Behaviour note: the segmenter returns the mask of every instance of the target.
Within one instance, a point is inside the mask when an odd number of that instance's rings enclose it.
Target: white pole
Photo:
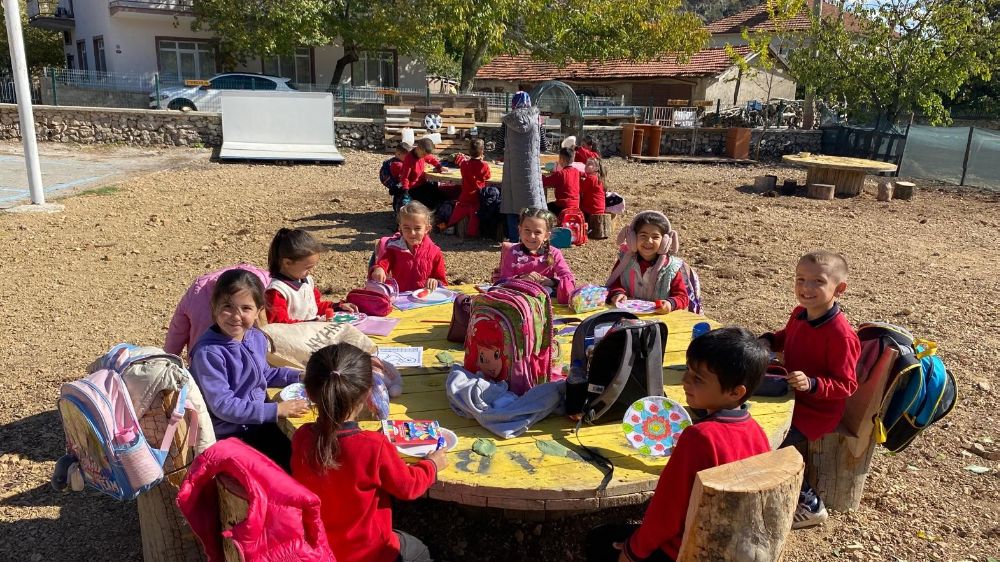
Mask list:
[[[39,161],[29,82],[22,30],[20,8],[17,0],[3,0],[10,54],[19,115],[19,120],[32,205],[45,205],[45,200]]]

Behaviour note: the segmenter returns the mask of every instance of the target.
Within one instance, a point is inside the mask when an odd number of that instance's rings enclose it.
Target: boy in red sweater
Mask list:
[[[856,367],[860,354],[860,341],[839,306],[838,299],[847,289],[848,265],[842,255],[820,249],[802,256],[796,266],[795,293],[799,306],[794,309],[784,329],[763,335],[761,339],[775,352],[782,352],[789,385],[795,390],[795,404],[791,428],[782,446],[789,446],[818,439],[835,430],[846,408],[846,399],[857,390]],[[823,502],[807,482],[803,482],[799,505],[792,524],[795,529],[821,524],[828,516]]]
[[[693,340],[687,350],[687,370],[683,378],[686,402],[698,419],[681,434],[662,473],[641,525],[603,525],[591,531],[587,538],[587,559],[591,562],[674,561],[678,555],[684,531],[689,499],[696,475],[700,471],[770,451],[770,444],[762,428],[750,415],[744,403],[762,380],[769,358],[766,348],[747,330],[736,326],[711,331]]]
[[[433,155],[434,142],[427,138],[421,138],[415,142],[413,149],[404,157],[399,180],[400,189],[405,193],[401,202],[403,206],[411,200],[416,200],[433,209],[440,203],[442,196],[435,183],[428,181],[425,175],[427,164],[432,165],[435,171],[441,171],[442,166],[440,161]]]
[[[555,191],[555,201],[548,203],[548,209],[558,217],[565,208],[579,208],[580,202],[580,186],[581,174],[579,170],[572,166],[574,155],[573,149],[561,148],[559,155],[559,162],[560,168],[548,175],[543,177],[542,181],[544,188],[552,187]]]
[[[490,165],[483,159],[485,145],[482,139],[473,140],[470,146],[470,158],[462,162],[459,166],[461,172],[462,186],[460,195],[448,223],[449,227],[457,224],[464,218],[468,217],[467,236],[474,237],[479,236],[479,218],[477,214],[480,204],[480,192],[485,186],[491,175]]]

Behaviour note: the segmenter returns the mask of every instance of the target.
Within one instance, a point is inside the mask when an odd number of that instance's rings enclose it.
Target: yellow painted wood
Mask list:
[[[574,509],[572,499],[578,499],[580,510],[595,505],[582,500],[595,497],[604,473],[581,457],[574,422],[563,416],[552,416],[536,424],[521,437],[505,440],[498,438],[471,419],[460,417],[449,408],[443,386],[450,366],[441,364],[435,356],[438,351],[447,351],[459,363],[464,356],[461,344],[454,344],[445,340],[452,310],[452,305],[440,305],[403,312],[394,311],[391,316],[402,319],[390,336],[373,338],[377,345],[418,345],[424,347],[423,368],[402,369],[405,392],[390,404],[390,418],[395,419],[434,419],[455,432],[459,439],[456,448],[449,454],[450,466],[439,474],[431,495],[471,505],[493,504],[524,509],[546,509],[546,501],[552,501],[552,509]],[[643,501],[642,492],[652,491],[667,459],[642,456],[625,441],[621,429],[621,420],[610,417],[599,424],[582,426],[578,435],[584,444],[610,458],[616,467],[613,479],[601,497],[619,497],[625,503]],[[667,351],[664,362],[665,391],[668,397],[683,402],[684,396],[681,384],[685,361],[684,357],[693,325],[708,319],[683,311],[652,316],[668,325]],[[751,413],[762,426],[775,446],[782,440],[790,424],[793,399],[788,398],[755,398],[750,401]],[[482,457],[471,449],[477,439],[491,439],[498,450],[492,457]],[[572,334],[558,337],[563,365],[569,362]],[[315,419],[311,416],[283,421],[283,427],[289,435],[298,427]],[[567,307],[557,306],[554,310],[556,317],[584,318],[594,313],[574,314]],[[545,446],[553,444],[564,447],[565,455],[555,454]],[[363,429],[378,430],[379,422],[362,422]],[[473,286],[450,287],[468,293],[476,292]],[[278,389],[270,389],[272,399]]]

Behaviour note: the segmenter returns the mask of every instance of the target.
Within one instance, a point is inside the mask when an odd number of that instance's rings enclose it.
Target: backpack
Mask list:
[[[500,214],[500,205],[501,199],[500,190],[497,186],[488,184],[479,191],[480,206],[476,213],[481,222],[489,222],[497,220]]]
[[[874,419],[874,434],[876,442],[893,452],[899,452],[908,447],[919,433],[951,412],[957,401],[957,386],[954,377],[937,355],[937,345],[933,342],[916,338],[904,328],[885,323],[866,323],[859,327],[858,336],[863,345],[858,368],[858,384],[864,384],[877,360],[888,348],[898,355],[888,373],[880,408]]]
[[[452,214],[453,214],[455,206],[455,201],[451,200],[446,200],[441,203],[434,212],[434,219],[436,224],[442,223],[447,224],[450,220]]]
[[[464,368],[474,373],[479,371],[475,350],[478,349],[477,334],[481,326],[498,326],[503,338],[504,371],[497,378],[507,381],[510,391],[520,396],[534,386],[562,378],[553,368],[553,358],[558,356],[554,336],[552,307],[550,297],[545,288],[534,282],[519,279],[504,282],[484,293],[472,296],[468,327],[465,336],[465,353]]]
[[[577,208],[567,208],[562,211],[560,215],[560,226],[570,229],[572,244],[579,247],[587,242],[587,235],[588,225],[585,217],[582,211]]]
[[[569,378],[567,382],[566,413],[570,415],[582,414],[584,421],[593,422],[609,411],[616,404],[628,405],[640,398],[650,396],[664,396],[663,383],[663,359],[668,333],[667,326],[662,322],[640,320],[630,312],[612,310],[590,316],[581,323],[573,335]],[[602,326],[608,328],[603,337],[595,338],[595,332]]]
[[[358,307],[359,312],[372,316],[387,316],[392,310],[394,299],[398,294],[398,285],[394,279],[387,279],[385,283],[368,280],[364,288],[351,290],[345,297],[345,301]]]
[[[386,160],[382,162],[379,172],[379,180],[381,184],[387,188],[392,195],[396,195],[399,191],[399,183],[398,179],[394,178],[391,173],[391,166],[397,159],[394,157]]]
[[[697,314],[702,314],[703,310],[700,287],[700,279],[696,271],[684,260],[680,270],[683,281],[684,281],[689,302],[687,309],[690,312]]]
[[[167,457],[179,422],[190,408],[187,399],[188,385],[183,386],[178,395],[176,408],[171,418],[159,448],[154,448],[148,444],[141,429],[127,388],[120,373],[103,367],[80,380],[62,385],[57,405],[65,431],[67,455],[57,463],[57,474],[53,474],[53,484],[63,489],[68,481],[75,484],[81,475],[84,483],[119,500],[129,500],[157,485],[164,475],[163,464]],[[189,421],[188,447],[193,445],[197,434],[197,416],[193,415]],[[126,362],[125,368],[143,358],[138,357]],[[118,353],[127,356],[127,352],[119,349]]]

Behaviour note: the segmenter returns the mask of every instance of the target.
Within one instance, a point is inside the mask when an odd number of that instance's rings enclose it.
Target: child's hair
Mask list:
[[[559,149],[559,157],[561,161],[573,162],[575,155],[575,151],[570,148],[564,147]]]
[[[306,365],[303,381],[308,399],[316,404],[318,412],[315,424],[316,444],[312,452],[312,464],[320,471],[339,467],[338,458],[341,449],[336,435],[339,429],[367,398],[372,387],[373,380],[371,355],[354,346],[344,342],[322,348],[311,355]]]
[[[484,155],[485,149],[485,142],[481,139],[475,139],[470,142],[470,157],[474,159],[480,158]]]
[[[406,142],[400,142],[396,145],[396,153],[405,153],[409,152],[413,148],[411,144]]]
[[[242,268],[236,268],[224,272],[217,280],[212,292],[211,301],[211,309],[214,316],[221,307],[234,295],[242,291],[248,291],[253,299],[256,306],[261,309],[265,304],[263,284],[256,275]]]
[[[295,261],[320,253],[323,249],[321,244],[310,234],[304,230],[296,229],[281,228],[271,242],[268,252],[268,265],[269,273],[273,276],[280,274],[283,258]]]
[[[428,154],[432,154],[435,148],[435,146],[432,140],[428,138],[424,137],[416,141],[414,148],[419,148],[423,151]]]
[[[472,328],[473,330],[472,336],[469,340],[471,345],[467,352],[465,366],[467,370],[474,372],[478,372],[478,357],[481,347],[487,347],[499,349],[503,354],[505,347],[503,329],[497,320],[486,320],[475,323]],[[506,372],[509,358],[502,356],[503,362],[502,372]]]
[[[534,207],[526,207],[520,211],[518,225],[520,225],[525,219],[534,218],[542,219],[545,223],[548,230],[550,231],[555,227],[556,217],[552,212],[546,209]]]
[[[582,140],[582,146],[590,148],[595,151],[599,153],[598,146],[596,139],[591,135],[585,135]]]
[[[413,201],[401,207],[397,214],[397,220],[400,225],[405,218],[417,216],[423,216],[428,224],[431,224],[432,217],[432,213],[428,207],[418,201]]]
[[[762,380],[770,358],[769,352],[760,342],[758,338],[742,327],[726,327],[710,331],[692,340],[686,352],[686,360],[689,365],[702,365],[717,375],[722,391],[728,391],[740,385],[745,386],[747,390],[740,403],[750,397]]]
[[[589,165],[592,163],[597,169],[597,173],[602,183],[605,183],[606,175],[602,159],[598,158],[589,158],[586,164]]]
[[[832,252],[825,250],[815,250],[804,255],[799,259],[798,263],[806,262],[826,267],[838,283],[844,281],[848,278],[848,266],[846,258],[841,254]]]
[[[638,214],[633,221],[633,230],[637,235],[642,227],[647,225],[651,225],[657,228],[663,235],[667,235],[671,230],[670,224],[660,212],[651,212],[643,211]]]

